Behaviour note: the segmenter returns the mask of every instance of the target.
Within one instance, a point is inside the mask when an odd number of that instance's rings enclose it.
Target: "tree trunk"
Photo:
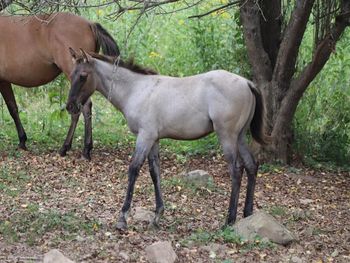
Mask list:
[[[291,162],[293,137],[292,123],[299,101],[310,83],[323,68],[341,35],[349,24],[350,8],[350,0],[341,0],[340,9],[335,17],[335,22],[332,26],[330,32],[318,42],[311,62],[303,69],[299,75],[296,74],[296,63],[300,47],[315,0],[297,0],[285,29],[281,28],[282,13],[280,0],[242,0],[240,12],[249,59],[253,72],[254,80],[261,91],[264,98],[266,111],[266,133],[271,134],[272,143],[269,149],[262,149],[263,156],[271,160],[279,160],[285,163]]]

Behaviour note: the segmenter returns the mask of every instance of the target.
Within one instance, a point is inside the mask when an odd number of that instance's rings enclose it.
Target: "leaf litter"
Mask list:
[[[291,169],[284,167],[265,169],[258,174],[255,196],[254,209],[265,210],[297,235],[299,241],[286,247],[265,245],[258,240],[253,245],[235,240],[230,242],[223,238],[220,230],[225,221],[231,185],[227,170],[226,164],[221,155],[215,154],[208,156],[190,156],[184,161],[179,162],[174,154],[161,153],[161,173],[162,187],[166,208],[159,231],[149,230],[146,223],[133,221],[132,217],[129,218],[129,231],[125,233],[118,233],[114,227],[123,202],[127,183],[127,172],[132,152],[131,148],[116,149],[106,148],[95,149],[92,161],[88,162],[80,158],[79,151],[73,151],[65,158],[61,158],[55,153],[39,153],[24,152],[16,157],[0,155],[0,261],[34,262],[36,258],[39,262],[43,254],[56,247],[69,258],[78,262],[122,262],[128,260],[132,262],[146,262],[145,248],[155,242],[167,240],[171,242],[180,262],[289,262],[298,258],[303,262],[350,262],[350,177],[349,172],[324,171],[305,168]],[[132,207],[141,207],[154,210],[154,194],[152,182],[148,173],[148,165],[144,164],[137,182]],[[187,185],[176,176],[184,172],[197,169],[207,170],[214,179],[214,187],[207,188],[203,187],[197,188]],[[238,212],[238,220],[242,218],[246,181],[244,176],[242,184]],[[223,251],[218,252],[207,248],[215,243],[216,247],[224,247]]]

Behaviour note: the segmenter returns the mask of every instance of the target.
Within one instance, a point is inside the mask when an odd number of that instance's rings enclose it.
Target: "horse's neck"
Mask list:
[[[134,82],[137,81],[140,75],[122,67],[117,67],[116,69],[113,65],[103,62],[99,62],[97,69],[99,74],[101,78],[102,85],[98,87],[98,90],[119,110],[123,111],[124,105],[126,105],[129,98],[134,91],[135,87]]]

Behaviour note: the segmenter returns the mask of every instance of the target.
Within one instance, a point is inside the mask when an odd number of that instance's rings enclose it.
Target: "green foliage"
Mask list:
[[[81,15],[91,20],[100,22],[116,39],[124,58],[134,57],[137,63],[153,68],[161,73],[176,76],[185,76],[221,68],[250,78],[250,71],[239,18],[239,10],[234,8],[211,14],[200,19],[189,19],[188,16],[204,13],[218,6],[222,0],[204,1],[195,8],[173,13],[183,6],[181,2],[165,6],[163,10],[173,14],[166,16],[151,13],[138,19],[139,15],[137,11],[130,10],[116,22],[106,15],[115,11],[113,5],[104,8],[80,10]],[[332,55],[325,68],[310,86],[300,103],[294,120],[295,136],[294,148],[306,161],[319,162],[330,162],[340,165],[348,165],[350,158],[350,114],[350,92],[349,85],[350,61],[348,41],[350,35],[347,31],[337,46],[336,52]],[[42,88],[31,89],[15,88],[16,97],[19,105],[20,116],[29,138],[28,147],[37,151],[45,149],[54,150],[58,149],[65,138],[71,119],[64,109],[69,85],[65,78],[61,77]],[[133,145],[135,138],[128,130],[125,119],[99,95],[93,95],[93,124],[94,146],[109,145],[128,146]],[[161,141],[162,149],[177,153],[180,161],[184,161],[193,154],[206,154],[217,151],[219,147],[217,137],[213,135],[204,139],[191,142],[182,142],[167,140]],[[14,124],[0,95],[0,151],[13,151],[18,142]],[[313,40],[313,28],[310,24],[304,37],[298,59],[298,72],[307,64],[312,56]],[[84,131],[82,121],[78,126],[73,147],[81,147]]]
[[[349,83],[350,65],[350,49],[347,43],[350,35],[348,30],[342,40],[338,43],[336,51],[331,57],[323,70],[312,83],[300,103],[294,123],[296,141],[295,146],[298,152],[302,153],[306,156],[306,160],[312,163],[316,162],[331,162],[340,165],[349,165],[350,159],[350,91]]]

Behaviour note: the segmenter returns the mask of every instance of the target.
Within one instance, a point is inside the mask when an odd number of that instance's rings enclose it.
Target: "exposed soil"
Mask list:
[[[74,151],[64,158],[59,157],[56,153],[35,154],[30,152],[23,152],[16,157],[0,153],[0,235],[0,262],[40,262],[42,255],[51,249],[56,248],[69,258],[78,262],[126,262],[123,256],[127,255],[131,262],[146,262],[144,248],[154,242],[167,240],[171,242],[180,262],[253,262],[294,262],[299,259],[303,262],[350,262],[350,176],[348,172],[331,172],[310,170],[306,168],[272,168],[259,172],[255,196],[254,209],[267,211],[294,233],[298,237],[299,241],[288,246],[262,246],[258,244],[234,243],[226,243],[219,238],[214,241],[203,240],[197,235],[200,231],[215,233],[221,228],[225,220],[230,190],[230,181],[225,162],[220,154],[208,157],[194,156],[188,157],[187,161],[180,163],[173,155],[161,156],[161,165],[162,187],[166,208],[159,231],[148,230],[147,223],[135,222],[129,217],[129,231],[121,234],[115,230],[114,226],[123,201],[127,182],[127,171],[132,149],[117,150],[108,148],[94,150],[92,162],[88,162],[80,158],[80,152]],[[132,207],[142,206],[154,210],[154,192],[147,165],[145,165],[138,179]],[[196,169],[206,169],[214,179],[215,186],[193,189],[174,179],[177,174]],[[64,217],[58,217],[63,222],[56,222],[44,231],[34,222],[39,216],[52,211],[62,215],[70,213],[78,220],[65,228]],[[223,251],[211,253],[204,247],[213,242],[225,244]],[[246,182],[244,181],[241,188],[238,219],[242,218]]]

